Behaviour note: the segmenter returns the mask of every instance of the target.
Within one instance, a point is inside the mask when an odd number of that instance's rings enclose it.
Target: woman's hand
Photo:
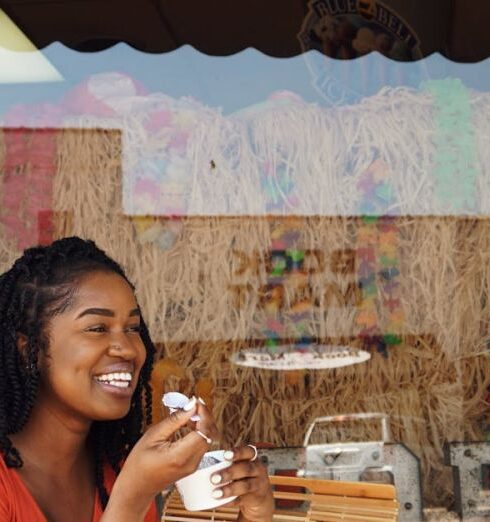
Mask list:
[[[249,446],[243,446],[225,454],[225,458],[229,456],[233,463],[230,467],[224,469],[212,475],[211,482],[216,485],[215,498],[235,496],[239,497],[228,505],[237,505],[240,510],[240,516],[238,520],[249,522],[271,522],[274,510],[274,502],[266,468],[261,462],[251,460],[255,454],[255,450]],[[219,484],[226,484],[220,488]]]
[[[113,520],[134,522],[142,519],[154,497],[171,484],[195,471],[205,452],[209,450],[209,444],[194,430],[174,442],[173,435],[190,422],[190,418],[197,413],[201,418],[195,425],[196,429],[207,435],[210,439],[219,439],[219,434],[211,415],[203,404],[195,400],[188,411],[180,410],[147,430],[134,447],[128,456],[114,485],[105,514],[102,520],[108,522]]]

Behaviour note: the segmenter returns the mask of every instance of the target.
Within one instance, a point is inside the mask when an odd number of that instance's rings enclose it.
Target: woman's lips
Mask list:
[[[125,398],[131,397],[134,391],[136,378],[133,363],[123,362],[125,363],[119,363],[108,366],[101,370],[93,377],[97,385],[105,392],[110,394],[114,397]]]

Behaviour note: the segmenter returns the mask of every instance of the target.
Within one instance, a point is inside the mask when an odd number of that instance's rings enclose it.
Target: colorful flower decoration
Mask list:
[[[303,271],[303,264],[306,251],[297,249],[296,245],[300,235],[301,227],[301,222],[290,218],[278,223],[274,223],[271,233],[271,243],[270,264],[268,276],[269,291],[264,309],[266,316],[266,326],[263,332],[266,337],[265,345],[270,355],[276,355],[280,349],[279,347],[284,341],[287,329],[293,327],[296,340],[292,348],[298,353],[307,352],[312,341],[307,337],[308,327],[308,318],[311,305],[310,300],[296,301],[287,314],[282,312],[282,306],[284,298],[284,285],[288,283],[295,288],[307,284],[308,277]],[[287,372],[286,379],[289,385],[298,384],[304,376],[305,370],[293,370]]]
[[[160,250],[165,251],[170,249],[175,243],[181,235],[184,226],[182,218],[176,217],[165,219],[153,216],[133,216],[131,219],[135,228],[139,240],[142,244],[149,243],[155,244]]]
[[[392,187],[390,181],[390,173],[388,165],[382,159],[376,159],[362,174],[357,184],[357,186],[362,196],[360,204],[360,210],[362,214],[367,216],[372,215],[377,216],[387,214],[388,207],[394,202],[394,197]],[[368,234],[373,232],[370,230],[363,231]]]
[[[288,146],[276,146],[271,153],[264,160],[260,153],[256,150],[258,160],[261,167],[261,186],[266,197],[265,206],[266,213],[270,213],[274,214],[281,213],[290,214],[299,204],[299,200],[295,190],[294,173],[292,172],[288,154]],[[276,91],[270,95],[266,102],[261,103],[251,107],[246,110],[246,114],[255,116],[286,107],[302,105],[305,102],[296,94],[289,91]],[[251,146],[255,148],[252,141]]]
[[[476,209],[477,191],[476,183],[477,173],[476,164],[477,154],[472,117],[472,111],[470,98],[468,90],[459,79],[447,78],[442,80],[433,80],[426,82],[422,85],[433,97],[435,130],[434,143],[436,147],[433,174],[435,181],[434,191],[441,203],[448,209],[448,213],[459,213]]]
[[[360,329],[360,335],[367,344],[375,344],[377,351],[388,357],[387,348],[401,343],[400,333],[403,327],[404,317],[400,296],[400,286],[397,279],[400,274],[397,252],[398,246],[398,230],[394,216],[367,215],[362,218],[362,222],[358,230],[358,279],[362,295],[362,301],[356,317],[356,323]],[[362,196],[361,207],[365,213],[371,213],[381,208],[386,208],[392,201],[392,191],[389,179],[390,173],[388,165],[382,159],[376,159],[363,173],[358,183]],[[385,311],[385,326],[381,328],[378,306],[382,306]]]
[[[283,162],[279,162],[275,170],[269,161],[263,163],[263,174],[261,183],[266,197],[266,212],[274,213],[285,208],[290,211],[299,204],[298,199],[294,192],[294,183],[291,176],[288,172],[287,165]]]

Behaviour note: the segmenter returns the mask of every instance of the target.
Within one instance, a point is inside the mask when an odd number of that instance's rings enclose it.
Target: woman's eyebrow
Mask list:
[[[98,315],[110,317],[114,317],[115,315],[114,311],[110,310],[111,309],[99,308],[88,308],[81,312],[76,318],[77,319],[78,319],[86,315]]]
[[[97,315],[109,317],[114,317],[115,315],[114,311],[109,309],[101,308],[88,308],[81,312],[76,318],[76,320],[86,315]],[[129,312],[130,317],[136,316],[140,316],[140,308],[135,308]]]

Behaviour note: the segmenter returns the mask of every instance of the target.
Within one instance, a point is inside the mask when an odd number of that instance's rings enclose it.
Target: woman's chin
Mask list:
[[[102,408],[98,409],[96,413],[92,417],[92,421],[108,421],[119,420],[125,417],[128,413],[130,409],[129,404],[127,407],[121,408],[122,407],[116,408]]]

